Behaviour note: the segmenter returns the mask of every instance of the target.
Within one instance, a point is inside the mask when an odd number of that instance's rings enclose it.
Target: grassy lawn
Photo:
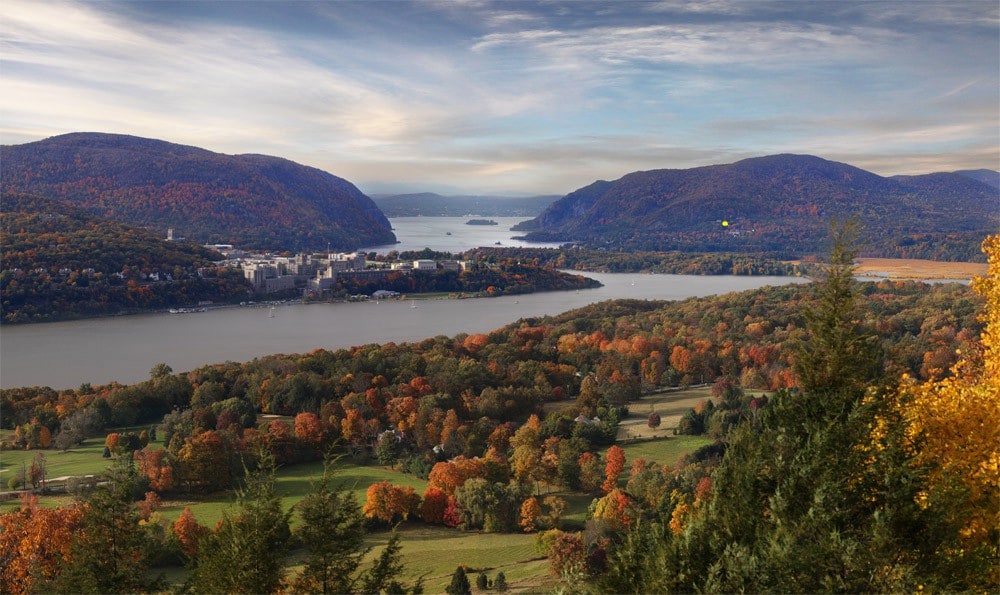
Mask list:
[[[534,534],[484,534],[419,524],[401,527],[402,554],[405,565],[405,579],[411,581],[423,575],[426,593],[443,593],[457,566],[464,565],[475,570],[468,573],[470,582],[475,584],[475,576],[481,569],[492,580],[498,571],[503,571],[513,591],[537,591],[544,585],[547,578],[548,562],[539,555],[534,547]],[[388,533],[369,535],[369,544],[375,546],[371,556],[377,555],[388,539]]]
[[[713,440],[705,436],[697,436],[680,435],[621,445],[625,453],[626,459],[626,470],[629,466],[628,462],[638,458],[642,458],[649,462],[653,462],[674,467],[681,457],[703,446],[713,443]]]

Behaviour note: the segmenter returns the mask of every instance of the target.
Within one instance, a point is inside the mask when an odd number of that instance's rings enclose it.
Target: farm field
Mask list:
[[[974,276],[981,276],[987,273],[988,267],[987,263],[947,262],[913,259],[871,258],[857,258],[858,265],[855,272],[858,276],[869,277],[883,277],[894,280],[970,279]]]

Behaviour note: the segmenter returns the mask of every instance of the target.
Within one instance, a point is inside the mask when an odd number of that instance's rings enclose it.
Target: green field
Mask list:
[[[426,593],[442,593],[457,566],[463,565],[470,569],[470,581],[474,582],[476,573],[483,571],[492,579],[502,569],[513,592],[549,592],[556,584],[548,572],[548,562],[534,549],[534,534],[483,534],[412,522],[400,525],[406,581],[424,577]],[[49,481],[59,477],[99,473],[108,467],[109,461],[103,458],[103,438],[93,438],[68,451],[45,450]],[[345,458],[336,465],[335,482],[355,492],[359,504],[363,504],[368,486],[382,480],[413,487],[421,495],[428,483],[414,476],[377,466],[360,465]],[[175,520],[186,507],[190,507],[201,524],[212,527],[233,504],[236,497],[230,491],[187,497],[182,494],[163,499],[160,514],[170,521]],[[673,466],[681,456],[711,442],[708,438],[690,436],[670,436],[622,445],[628,461],[638,458]],[[286,507],[291,508],[307,494],[324,470],[321,462],[312,462],[281,468],[277,472],[276,491]],[[562,529],[579,530],[584,527],[588,508],[594,496],[588,494],[551,492],[567,501],[568,507],[562,521]],[[0,455],[0,480],[4,481],[30,464],[37,451],[2,451]],[[373,548],[370,557],[376,556],[389,538],[387,531],[369,535],[368,542]],[[68,505],[73,498],[64,494],[42,496],[39,501],[46,506]],[[166,570],[169,582],[180,583],[187,574],[183,569],[154,569],[154,574]],[[15,499],[0,503],[0,513],[16,510],[20,502]],[[294,571],[303,553],[294,551],[289,560],[289,572]]]
[[[625,453],[627,463],[625,468],[628,468],[628,462],[641,457],[648,462],[654,462],[674,468],[681,457],[701,447],[713,443],[713,440],[705,436],[678,435],[665,438],[660,438],[635,442],[621,445]]]

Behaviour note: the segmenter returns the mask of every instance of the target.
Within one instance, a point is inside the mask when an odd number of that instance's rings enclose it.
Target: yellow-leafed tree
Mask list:
[[[991,236],[982,244],[989,261],[987,276],[973,280],[973,286],[987,301],[981,318],[985,324],[980,343],[975,350],[963,352],[950,377],[919,383],[905,376],[899,390],[898,413],[905,423],[907,446],[915,462],[929,471],[926,486],[917,496],[917,503],[925,509],[936,510],[960,526],[961,548],[972,548],[996,542],[1000,531],[1000,236]]]

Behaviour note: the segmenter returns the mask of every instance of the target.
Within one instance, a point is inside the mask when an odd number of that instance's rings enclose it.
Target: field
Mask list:
[[[882,277],[894,280],[928,280],[951,279],[970,279],[974,276],[981,276],[986,274],[988,265],[984,263],[944,262],[914,259],[858,258],[857,275],[868,277]]]
[[[442,593],[457,566],[463,565],[469,569],[471,582],[481,570],[492,580],[502,570],[513,593],[551,591],[556,584],[548,572],[548,561],[534,549],[534,534],[482,534],[411,522],[400,526],[403,559],[405,564],[405,580],[412,581],[423,576],[426,593]],[[673,436],[672,429],[687,409],[710,397],[709,388],[701,387],[648,395],[632,406],[633,413],[622,422],[629,440],[623,444],[627,459],[643,458],[648,461],[673,466],[681,456],[711,442],[707,437]],[[71,475],[97,474],[107,468],[109,461],[102,457],[104,439],[92,438],[65,452],[54,450],[45,450],[49,483],[57,485]],[[335,481],[353,491],[362,504],[368,486],[382,480],[413,487],[421,495],[428,484],[419,478],[383,467],[363,465],[345,459],[338,463]],[[200,523],[213,527],[235,500],[232,492],[189,497],[181,495],[163,499],[160,515],[172,522],[186,507],[190,507]],[[278,469],[276,490],[286,507],[292,507],[311,491],[312,485],[322,474],[322,463],[314,462]],[[566,492],[550,492],[565,499],[569,505],[561,523],[565,530],[581,530],[584,526],[592,495]],[[0,452],[0,480],[5,484],[8,478],[21,472],[22,466],[28,467],[37,451],[6,451]],[[388,539],[388,532],[378,532],[368,537],[372,557],[377,555]],[[73,499],[64,493],[42,496],[39,501],[46,506],[68,505]],[[165,570],[169,581],[176,584],[184,580],[186,572],[181,569],[154,569],[154,574]],[[646,425],[646,418],[651,410],[659,411],[663,420],[661,427],[651,431]],[[18,499],[9,499],[0,503],[0,513],[17,510]],[[289,570],[294,570],[303,556],[300,550],[289,558]],[[543,486],[543,495],[549,494]]]

